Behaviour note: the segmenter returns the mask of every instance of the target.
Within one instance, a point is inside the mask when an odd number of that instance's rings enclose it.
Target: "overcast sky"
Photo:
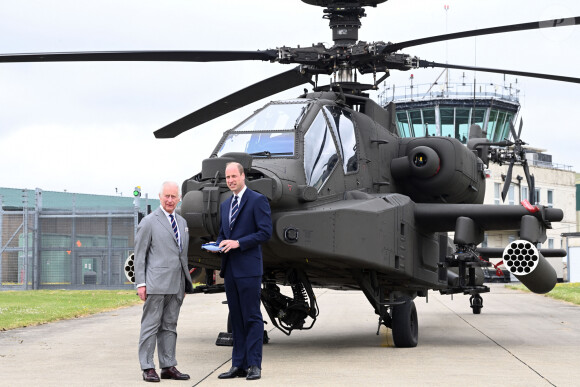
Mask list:
[[[291,68],[287,65],[249,61],[212,64],[202,63],[68,63],[0,64],[0,186],[128,196],[137,184],[153,198],[163,180],[182,181],[200,171],[202,160],[210,155],[222,133],[269,101],[296,97],[304,86],[271,97],[212,121],[172,139],[154,139],[153,131],[230,93]],[[331,32],[320,8],[298,0],[223,0],[219,1],[175,0],[50,0],[0,1],[0,53],[144,50],[253,50],[318,43],[332,44]],[[466,30],[580,15],[580,1],[498,0],[390,0],[374,8],[368,8],[359,35],[360,40],[395,42]],[[402,52],[427,60],[580,77],[580,26],[470,38],[409,48]],[[580,85],[517,77],[524,121],[523,139],[553,155],[553,161],[580,171],[578,118]],[[410,73],[414,74],[415,83],[432,83],[442,70],[422,70],[392,73],[385,83],[400,86],[408,84]],[[503,76],[476,73],[477,82],[503,83]],[[453,71],[452,79],[460,82],[462,71]],[[508,77],[507,82],[515,85],[516,77]],[[475,73],[467,72],[471,83]]]

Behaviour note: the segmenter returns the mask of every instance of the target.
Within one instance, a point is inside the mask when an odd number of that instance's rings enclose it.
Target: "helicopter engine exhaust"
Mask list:
[[[543,294],[547,293],[553,289],[557,281],[557,275],[554,269],[536,248],[533,243],[525,240],[517,240],[512,242],[505,248],[502,256],[504,264],[511,273],[531,291],[535,293]]]

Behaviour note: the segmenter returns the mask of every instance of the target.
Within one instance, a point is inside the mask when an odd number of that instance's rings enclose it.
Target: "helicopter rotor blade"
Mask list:
[[[66,62],[89,61],[147,61],[192,62],[210,62],[231,61],[254,60],[273,61],[277,56],[277,50],[266,50],[262,51],[124,51],[102,52],[88,52],[36,53],[14,54],[4,54],[0,55],[0,63],[44,62]]]
[[[485,68],[481,67],[468,66],[448,64],[434,62],[422,60],[420,59],[417,67],[422,68],[434,67],[458,69],[478,71],[495,73],[506,74],[536,78],[553,80],[565,82],[576,83],[580,83],[580,78],[562,76],[547,74],[526,72],[502,69]]]
[[[526,181],[528,185],[529,193],[529,197],[528,199],[531,204],[535,204],[535,199],[534,201],[535,193],[534,180],[532,176],[530,175],[529,168],[527,161],[528,160],[524,160],[522,163],[523,168],[526,179]]]
[[[293,69],[264,80],[238,91],[208,105],[154,132],[155,138],[173,138],[186,131],[218,117],[254,102],[299,85],[311,82],[311,74],[302,74],[300,66]]]
[[[502,198],[502,201],[505,202],[505,198],[511,184],[511,178],[514,164],[515,160],[513,159],[512,159],[509,165],[508,170],[506,174],[504,186],[501,194]]]
[[[406,48],[426,44],[457,39],[478,36],[517,31],[546,28],[550,28],[577,25],[580,24],[580,17],[569,17],[571,18],[553,19],[549,20],[525,23],[509,25],[487,28],[472,30],[462,32],[439,35],[425,38],[411,40],[398,43],[390,44],[383,50],[383,53],[391,53]]]
[[[514,142],[515,141],[519,139],[519,137],[516,132],[512,121],[510,119],[509,123],[510,131],[513,137]]]
[[[517,136],[518,140],[520,138],[523,126],[523,118],[520,118],[520,123],[518,131],[518,138]]]

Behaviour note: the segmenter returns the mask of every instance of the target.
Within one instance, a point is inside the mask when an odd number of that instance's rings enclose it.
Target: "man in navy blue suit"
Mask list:
[[[245,173],[241,164],[233,162],[227,164],[225,172],[227,185],[233,193],[232,197],[222,203],[220,208],[221,218],[220,233],[217,240],[223,254],[220,275],[224,280],[229,311],[231,319],[233,335],[232,366],[229,371],[218,375],[220,379],[244,377],[249,380],[261,379],[261,368],[264,324],[260,308],[261,283],[263,272],[262,254],[260,244],[270,239],[272,232],[271,212],[268,200],[265,196],[247,188],[245,184]]]

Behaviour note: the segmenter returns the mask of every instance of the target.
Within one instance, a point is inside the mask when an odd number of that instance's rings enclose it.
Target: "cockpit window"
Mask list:
[[[238,132],[247,131],[261,131],[284,130],[293,130],[297,128],[308,106],[306,103],[302,103],[278,104],[270,104],[237,126],[234,130]]]
[[[343,168],[345,173],[356,172],[358,169],[358,160],[356,152],[356,139],[354,127],[350,113],[337,106],[325,106],[324,109],[328,117],[339,146],[339,150],[343,161]]]
[[[257,157],[290,157],[295,155],[295,131],[308,109],[308,103],[289,103],[285,104],[271,103],[233,129],[229,134],[218,152],[218,156],[231,152],[243,152],[251,154]]]
[[[316,188],[319,190],[330,175],[339,159],[335,145],[329,128],[323,114],[319,113],[306,133],[304,139],[304,164],[307,184]]]

